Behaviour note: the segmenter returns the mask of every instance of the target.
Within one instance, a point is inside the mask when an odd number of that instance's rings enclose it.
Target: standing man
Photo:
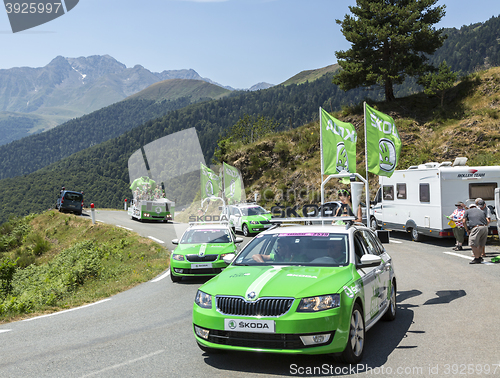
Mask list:
[[[469,222],[464,222],[467,231],[469,235],[469,245],[472,249],[475,258],[469,264],[479,264],[484,260],[481,256],[483,250],[486,244],[488,232],[488,222],[485,213],[474,204],[472,204],[469,209],[465,211],[464,219]]]
[[[463,250],[462,246],[464,241],[465,234],[464,223],[463,219],[465,211],[465,206],[463,202],[460,201],[455,204],[456,208],[453,212],[448,218],[454,221],[457,226],[452,229],[453,233],[456,240],[456,244],[453,250]]]
[[[476,204],[478,208],[484,212],[487,220],[487,226],[491,221],[491,213],[490,209],[486,206],[485,201],[481,198],[477,198],[475,201]],[[485,248],[485,246],[482,247],[481,257],[486,257]]]

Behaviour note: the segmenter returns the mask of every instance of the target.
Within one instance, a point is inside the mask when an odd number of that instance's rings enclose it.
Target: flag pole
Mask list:
[[[366,101],[363,102],[364,118],[364,124],[365,146],[365,157],[366,179],[366,185],[365,189],[366,203],[366,211],[367,227],[369,227],[371,219],[370,214],[370,200],[369,187],[368,166],[368,161],[367,140],[367,132],[366,111]]]
[[[320,151],[321,171],[321,178],[320,182],[322,183],[323,181],[324,171],[323,152],[322,133],[322,109],[323,108],[319,107],[319,115],[320,135]],[[321,204],[324,204],[324,194],[322,190],[321,193]]]

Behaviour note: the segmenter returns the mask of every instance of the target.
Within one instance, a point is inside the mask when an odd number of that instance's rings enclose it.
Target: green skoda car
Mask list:
[[[170,277],[173,282],[177,282],[181,281],[182,277],[208,276],[213,276],[219,273],[228,265],[223,259],[225,255],[237,253],[238,247],[238,243],[244,242],[242,238],[236,238],[230,227],[222,224],[203,224],[199,225],[192,225],[185,231],[180,240],[175,238],[172,243],[177,246],[171,255],[170,260]]]
[[[256,204],[244,203],[245,204],[229,205],[224,209],[223,213],[227,218],[234,231],[242,232],[244,236],[251,236],[251,235],[265,230],[271,227],[271,213],[260,206]]]
[[[396,278],[392,261],[375,233],[367,227],[357,226],[310,225],[290,227],[281,226],[260,233],[236,256],[227,256],[226,261],[234,257],[230,265],[221,273],[200,287],[196,295],[193,310],[193,329],[196,340],[201,349],[208,353],[224,350],[294,354],[336,354],[340,360],[349,363],[358,363],[362,359],[365,343],[365,332],[381,319],[392,320],[396,318]]]

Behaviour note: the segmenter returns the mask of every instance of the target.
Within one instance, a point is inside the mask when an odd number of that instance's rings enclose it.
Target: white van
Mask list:
[[[455,211],[455,205],[458,201],[462,201],[468,206],[477,198],[482,198],[490,208],[492,215],[492,221],[490,225],[490,233],[497,234],[496,219],[494,208],[495,189],[500,188],[500,166],[469,167],[465,165],[467,158],[457,158],[454,163],[448,162],[439,163],[433,162],[411,167],[405,170],[396,170],[390,178],[381,175],[379,179],[380,187],[376,196],[373,212],[377,226],[386,229],[410,232],[413,241],[420,241],[423,235],[440,238],[453,237],[452,227],[448,225],[449,219],[445,217]]]

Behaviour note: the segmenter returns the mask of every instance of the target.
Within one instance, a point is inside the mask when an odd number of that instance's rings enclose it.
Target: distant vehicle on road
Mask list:
[[[265,230],[271,227],[272,225],[270,221],[271,217],[271,213],[255,203],[241,203],[243,204],[230,205],[225,207],[222,214],[227,217],[231,226],[235,232],[237,231],[242,232],[246,237],[253,233],[257,233]]]
[[[71,212],[81,216],[84,204],[83,193],[74,191],[62,190],[57,198],[56,204],[56,208],[61,212]]]

